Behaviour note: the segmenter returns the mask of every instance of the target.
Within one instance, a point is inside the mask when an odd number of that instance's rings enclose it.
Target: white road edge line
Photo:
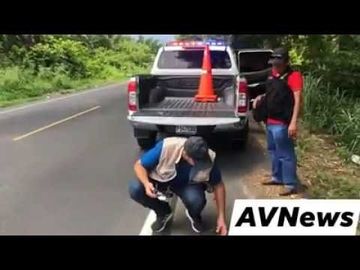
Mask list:
[[[37,129],[20,136],[13,138],[13,141],[17,141],[25,138],[32,135],[50,128],[77,117],[95,110],[100,108],[102,106],[96,106],[89,109],[78,113],[61,120],[54,122],[53,123]]]
[[[153,232],[151,228],[152,223],[156,220],[156,213],[152,210],[151,209],[147,217],[146,218],[142,228],[139,234],[140,235],[148,236],[153,235]],[[174,220],[175,216],[175,209],[177,200],[177,196],[175,194],[173,198],[169,203],[174,215],[173,215],[172,219]]]
[[[156,220],[156,213],[152,210],[150,210],[150,211],[146,218],[142,228],[139,235],[142,235],[149,236],[153,234],[153,232],[151,228],[152,223]]]
[[[5,114],[13,112],[22,110],[39,105],[45,104],[62,100],[76,96],[78,96],[104,90],[115,86],[120,85],[121,86],[126,84],[124,83],[116,83],[114,84],[113,84],[105,86],[98,88],[87,90],[82,91],[78,93],[71,94],[60,97],[47,100],[33,103],[19,107],[15,107],[15,108],[2,111],[0,111],[0,114]]]

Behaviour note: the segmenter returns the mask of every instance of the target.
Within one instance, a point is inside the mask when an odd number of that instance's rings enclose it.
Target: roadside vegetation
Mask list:
[[[299,139],[297,144],[297,148],[300,178],[308,187],[308,193],[311,198],[360,198],[360,166],[350,162],[351,155],[360,155],[360,36],[356,35],[238,35],[232,37],[232,41],[235,46],[266,47],[274,48],[280,46],[285,46],[290,49],[290,53],[293,66],[302,71],[305,75],[304,102]]]
[[[158,41],[141,38],[137,41],[129,37],[115,35],[0,35],[0,108],[33,99],[37,99],[53,93],[65,93],[105,83],[118,82],[134,74],[147,71],[159,46]]]

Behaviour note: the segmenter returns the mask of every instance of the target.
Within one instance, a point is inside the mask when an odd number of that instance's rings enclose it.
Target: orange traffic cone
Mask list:
[[[210,46],[206,45],[204,52],[200,82],[198,90],[198,94],[195,97],[195,101],[200,102],[214,102],[217,100],[217,96],[213,87],[213,81],[212,73],[211,60],[209,47]]]

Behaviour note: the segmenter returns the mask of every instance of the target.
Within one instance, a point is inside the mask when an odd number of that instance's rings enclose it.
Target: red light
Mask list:
[[[247,93],[248,86],[246,81],[240,81],[239,86],[239,92],[243,92]]]
[[[248,86],[246,80],[241,80],[239,83],[239,87],[238,108],[238,112],[243,113],[247,111],[247,102],[248,104],[247,95]]]
[[[179,42],[177,41],[171,41],[165,44],[168,46],[179,46]]]
[[[135,111],[137,110],[136,97],[137,84],[135,80],[130,80],[128,84],[128,109],[131,111]]]
[[[128,86],[128,92],[131,92],[136,91],[137,86],[136,81],[131,81],[133,80],[129,81]]]
[[[165,44],[168,46],[181,46],[185,48],[202,47],[202,49],[205,45],[204,42],[200,41],[184,40],[182,41],[171,41]]]

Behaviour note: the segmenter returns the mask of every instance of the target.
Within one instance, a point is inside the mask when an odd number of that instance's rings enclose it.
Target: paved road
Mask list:
[[[126,119],[127,108],[126,101],[126,89],[124,85],[112,85],[65,97],[9,110],[0,110],[0,234],[139,234],[148,215],[149,211],[137,205],[128,198],[127,187],[128,180],[134,177],[132,166],[139,153],[131,128]],[[236,198],[246,197],[241,182],[243,177],[251,171],[252,167],[265,161],[255,134],[252,135],[248,149],[242,152],[218,149],[224,177],[228,190],[229,202]],[[183,214],[181,203],[177,202],[176,214],[170,234],[189,234],[190,230]],[[213,203],[210,197],[205,216],[209,222],[209,231],[211,231],[213,211]],[[233,205],[229,204],[229,216]]]

